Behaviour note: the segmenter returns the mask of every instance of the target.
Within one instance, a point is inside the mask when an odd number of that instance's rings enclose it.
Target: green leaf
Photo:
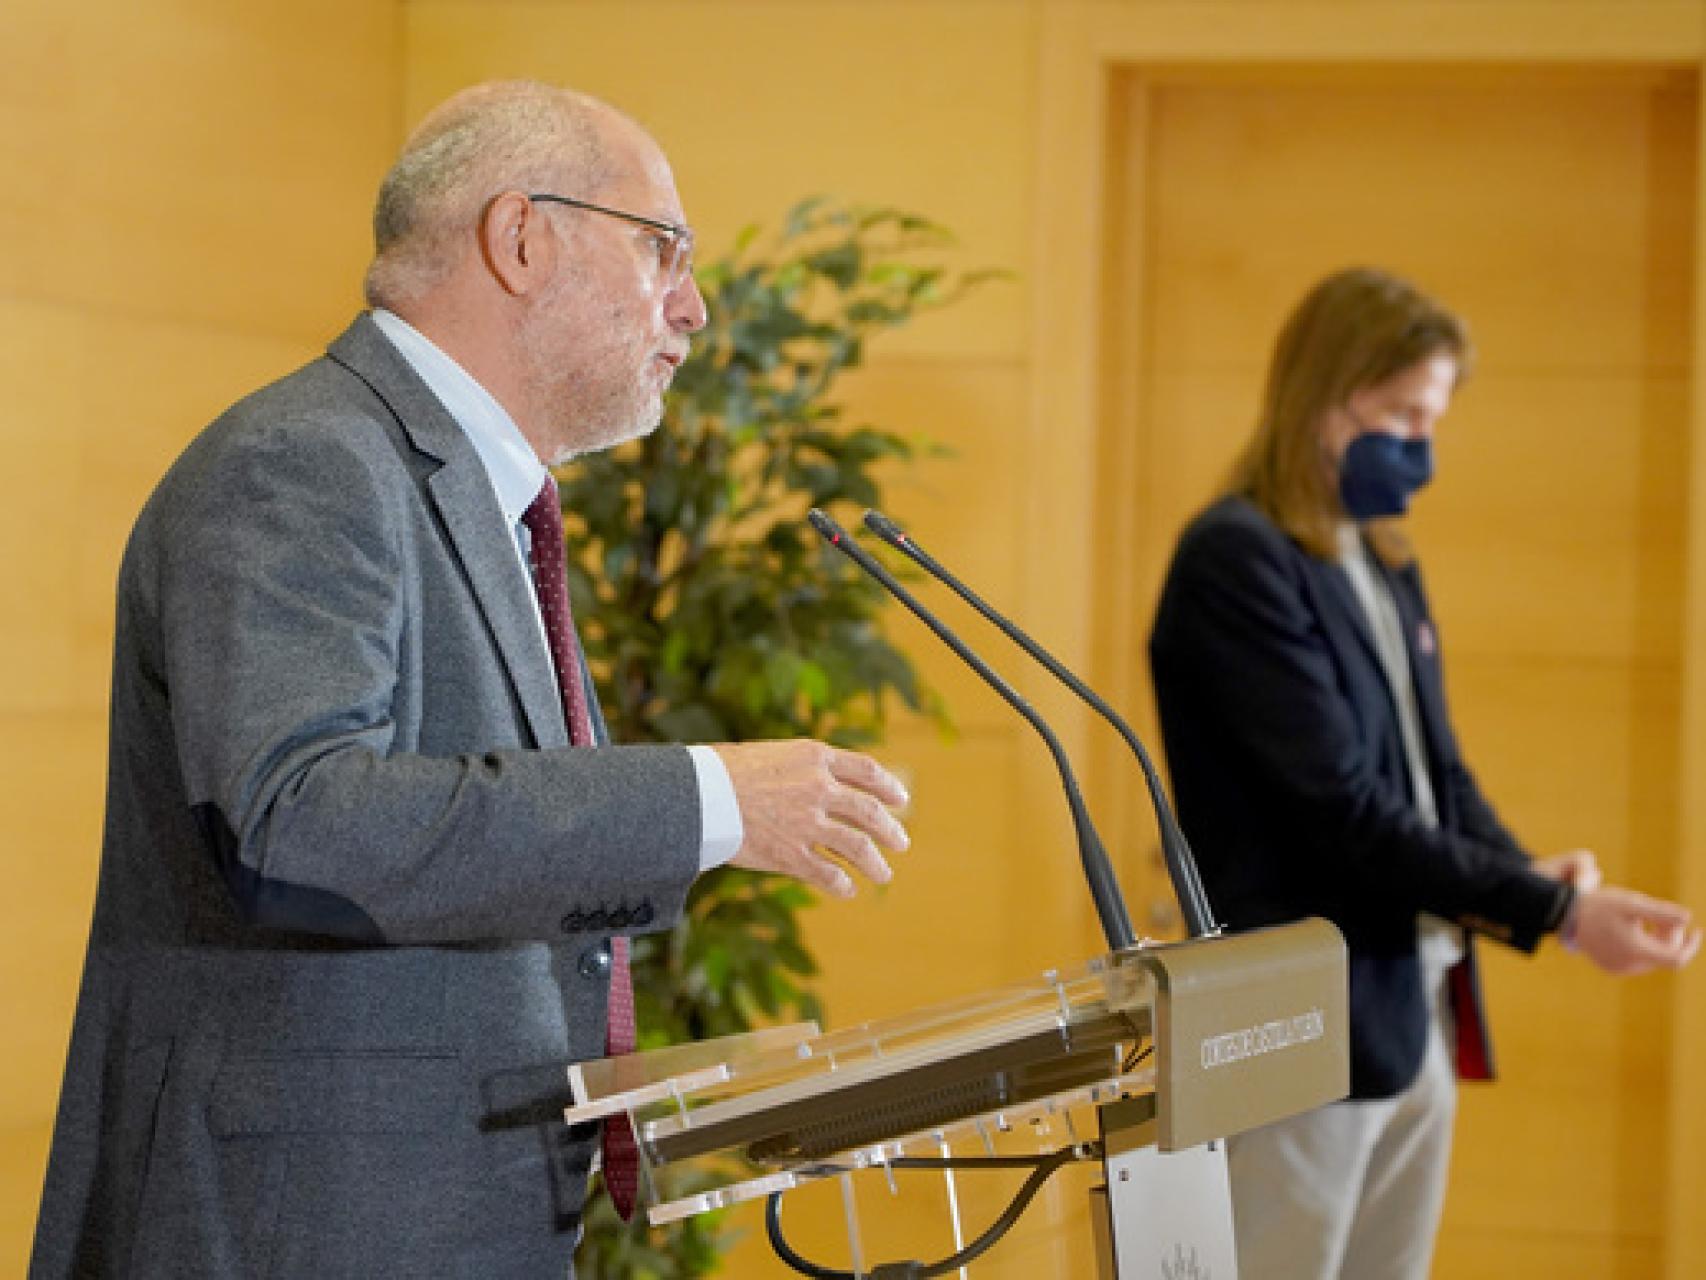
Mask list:
[[[673,675],[681,673],[693,646],[691,633],[685,628],[670,630],[666,636],[659,654],[659,662],[666,673]]]
[[[807,660],[801,660],[797,673],[797,683],[799,690],[812,707],[827,709],[831,704],[831,686],[827,675],[820,664]]]
[[[805,661],[799,654],[792,651],[783,650],[771,653],[765,660],[764,672],[770,703],[786,707],[796,695],[799,672]]]
[[[784,240],[796,239],[808,233],[812,228],[812,219],[814,212],[826,202],[826,198],[820,195],[804,198],[789,210],[786,216],[782,236]]]
[[[658,712],[651,722],[664,740],[683,743],[707,743],[727,740],[728,735],[725,721],[708,706],[701,704],[689,704]]]
[[[809,268],[831,280],[842,291],[854,288],[862,268],[863,254],[857,240],[849,240],[818,251],[807,258],[806,263]]]

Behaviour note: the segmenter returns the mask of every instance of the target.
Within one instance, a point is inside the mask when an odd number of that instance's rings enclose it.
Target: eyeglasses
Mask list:
[[[692,268],[695,233],[688,227],[573,198],[548,193],[533,193],[528,197],[531,201],[553,203],[610,216],[647,228],[655,233],[659,276],[666,291],[674,291],[686,279]]]

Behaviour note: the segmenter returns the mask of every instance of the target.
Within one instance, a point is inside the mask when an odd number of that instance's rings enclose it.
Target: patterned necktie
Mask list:
[[[557,486],[548,474],[540,491],[522,517],[531,539],[532,577],[560,687],[571,744],[578,746],[593,746],[594,735],[567,591],[563,528]],[[625,1114],[607,1119],[603,1127],[603,1177],[616,1210],[624,1221],[631,1217],[636,1197],[638,1156],[632,1129]],[[635,1016],[627,937],[617,936],[611,938],[611,967],[606,1046],[607,1055],[631,1054],[635,1046]]]

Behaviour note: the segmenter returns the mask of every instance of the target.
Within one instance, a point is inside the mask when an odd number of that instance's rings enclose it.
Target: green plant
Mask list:
[[[952,238],[931,220],[890,209],[865,209],[811,199],[791,210],[779,235],[767,241],[749,227],[732,252],[697,273],[711,319],[677,375],[664,428],[624,448],[579,460],[562,477],[572,602],[612,736],[623,742],[704,742],[804,736],[856,747],[879,741],[891,700],[945,723],[939,701],[877,627],[885,596],[802,522],[811,505],[854,516],[862,506],[879,506],[882,469],[911,461],[929,447],[873,425],[848,424],[831,394],[839,376],[861,364],[867,339],[962,296],[988,274],[952,270],[938,260]],[[676,930],[635,940],[633,967],[642,1048],[728,1035],[765,1023],[819,1018],[809,981],[817,969],[801,937],[799,914],[813,896],[793,882],[723,868],[698,879]],[[716,1268],[725,1227],[710,1214],[662,1231],[621,1225],[601,1193],[589,1202],[579,1266],[589,1278],[702,1276]]]

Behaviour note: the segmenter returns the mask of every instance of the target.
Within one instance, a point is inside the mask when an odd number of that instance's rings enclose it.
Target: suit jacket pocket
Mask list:
[[[219,1138],[274,1134],[444,1133],[454,1124],[461,1064],[454,1054],[388,1053],[270,1055],[226,1058],[215,1079],[208,1108],[209,1131]]]
[[[207,1122],[224,1170],[239,1174],[245,1161],[264,1161],[265,1172],[244,1223],[232,1223],[232,1233],[243,1232],[237,1255],[244,1259],[241,1274],[277,1279],[312,1276],[322,1280],[389,1275],[437,1275],[440,1233],[432,1218],[454,1200],[470,1123],[457,1124],[463,1066],[455,1055],[401,1052],[228,1057],[220,1066],[208,1099]]]

